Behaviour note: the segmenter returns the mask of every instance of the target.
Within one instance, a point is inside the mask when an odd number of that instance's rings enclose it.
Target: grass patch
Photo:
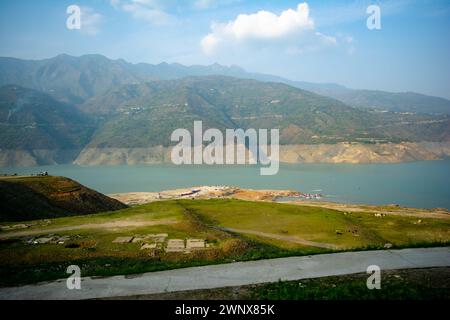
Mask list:
[[[266,233],[298,237],[310,241],[334,244],[343,249],[347,249],[371,247],[382,247],[387,243],[398,246],[416,242],[422,243],[433,242],[448,242],[450,238],[450,219],[420,219],[412,217],[390,216],[376,217],[371,213],[351,213],[345,214],[339,211],[322,208],[286,204],[232,200],[183,201],[179,202],[187,208],[193,211],[207,223],[223,227],[258,231]],[[292,244],[284,243],[285,246],[292,248]],[[282,241],[278,241],[279,246],[283,246]],[[271,242],[261,238],[257,240]]]

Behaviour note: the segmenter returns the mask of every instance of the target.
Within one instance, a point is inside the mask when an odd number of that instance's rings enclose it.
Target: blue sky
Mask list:
[[[131,62],[176,62],[189,65],[218,63],[239,65],[249,71],[275,74],[295,80],[338,83],[354,88],[377,89],[391,91],[413,91],[450,98],[450,2],[445,0],[347,1],[312,0],[308,2],[284,0],[271,1],[219,0],[97,0],[86,1],[66,0],[1,0],[0,5],[0,55],[31,59],[49,58],[61,53],[76,55],[99,53],[111,58],[122,58]],[[381,9],[382,30],[369,30],[366,25],[367,16],[366,9],[371,4],[377,4]],[[67,15],[66,10],[69,5],[77,5],[82,9],[81,30],[67,30],[66,25]]]

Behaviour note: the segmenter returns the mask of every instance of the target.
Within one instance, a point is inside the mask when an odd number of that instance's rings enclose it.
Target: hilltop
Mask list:
[[[127,206],[120,202],[88,188],[68,178],[52,176],[28,176],[26,177],[0,177],[0,221],[23,221],[89,214],[108,211],[113,211],[126,208]]]

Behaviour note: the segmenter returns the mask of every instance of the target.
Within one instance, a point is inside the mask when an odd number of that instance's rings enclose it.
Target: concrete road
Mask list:
[[[148,273],[132,276],[119,276],[103,278],[82,278],[81,290],[67,290],[65,279],[51,282],[12,288],[0,288],[0,299],[85,299],[152,294],[156,293],[246,285],[273,282],[280,280],[297,280],[310,278],[366,272],[368,266],[377,265],[383,270],[436,267],[450,266],[450,246],[441,248],[426,248],[394,250],[351,252],[328,254],[300,257],[294,257],[216,265]]]

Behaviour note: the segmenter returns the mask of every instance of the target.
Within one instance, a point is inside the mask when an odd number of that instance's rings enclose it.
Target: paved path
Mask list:
[[[67,290],[65,280],[13,288],[0,288],[0,299],[85,299],[139,295],[200,289],[204,289],[272,282],[280,280],[297,280],[310,278],[366,272],[368,265],[378,265],[382,270],[395,269],[421,268],[450,266],[450,247],[437,248],[391,250],[337,253],[300,257],[294,257],[236,263],[165,271],[149,273],[133,276],[119,276],[104,278],[83,278],[80,290]]]

